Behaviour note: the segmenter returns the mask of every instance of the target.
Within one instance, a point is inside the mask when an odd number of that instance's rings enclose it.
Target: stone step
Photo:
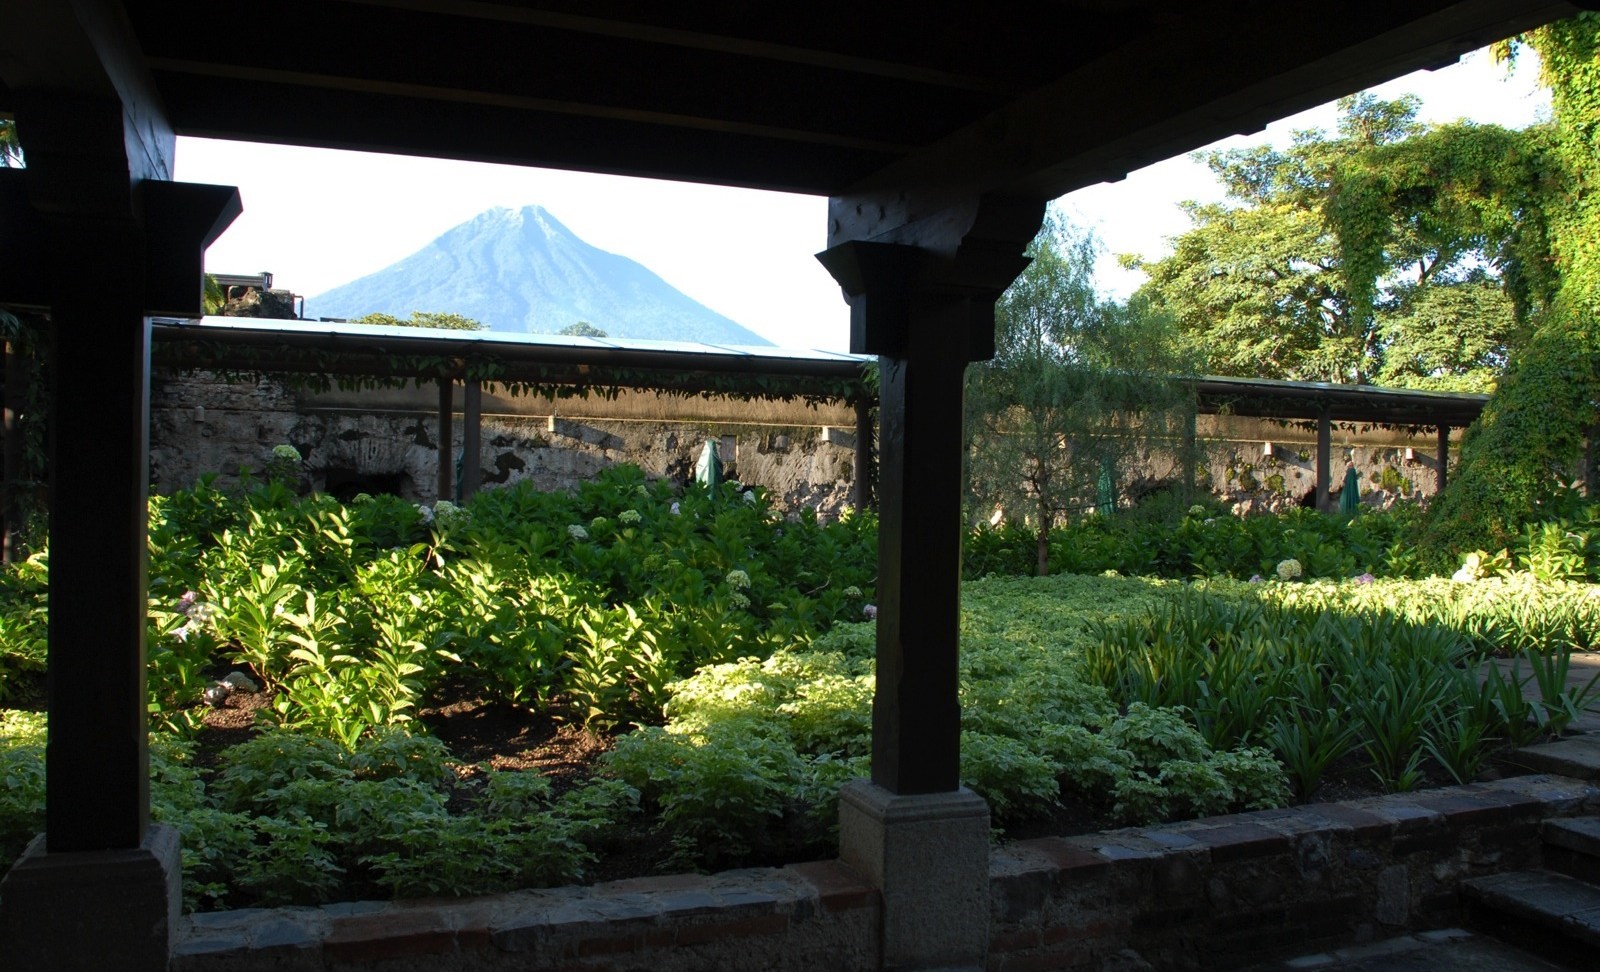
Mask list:
[[[1541,832],[1543,843],[1543,867],[1600,886],[1600,818],[1586,817],[1544,821]]]
[[[1471,924],[1479,930],[1558,962],[1584,967],[1584,963],[1593,961],[1594,949],[1600,946],[1600,887],[1567,875],[1545,869],[1504,873],[1463,881],[1460,888]]]
[[[1600,780],[1600,733],[1585,733],[1516,750],[1503,759],[1507,763],[1542,773],[1548,773],[1581,780]]]

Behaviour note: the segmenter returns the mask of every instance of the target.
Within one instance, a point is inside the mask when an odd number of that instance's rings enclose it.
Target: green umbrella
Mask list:
[[[1341,513],[1350,514],[1356,513],[1360,507],[1359,484],[1359,476],[1354,466],[1349,466],[1346,472],[1343,486],[1340,492],[1339,507]]]
[[[1104,516],[1109,516],[1115,513],[1117,506],[1117,500],[1115,484],[1115,461],[1108,456],[1102,459],[1100,474],[1097,483],[1097,497],[1096,508],[1097,512]]]
[[[695,468],[695,479],[714,493],[722,481],[722,464],[719,457],[715,440],[707,440]]]

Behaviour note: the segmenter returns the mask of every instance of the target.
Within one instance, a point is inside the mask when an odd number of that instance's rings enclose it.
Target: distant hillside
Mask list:
[[[581,240],[539,205],[517,209],[496,208],[453,228],[416,253],[384,269],[306,300],[306,317],[354,318],[377,311],[408,319],[412,311],[452,312],[482,321],[496,331],[555,333],[584,320],[613,337],[689,341],[724,344],[767,345],[771,342],[681,293],[637,261],[598,249]]]

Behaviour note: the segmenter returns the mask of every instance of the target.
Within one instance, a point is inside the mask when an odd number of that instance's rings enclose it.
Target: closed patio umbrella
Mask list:
[[[1339,507],[1341,513],[1350,514],[1357,512],[1360,506],[1359,485],[1359,475],[1353,465],[1347,468],[1343,486],[1340,492]]]

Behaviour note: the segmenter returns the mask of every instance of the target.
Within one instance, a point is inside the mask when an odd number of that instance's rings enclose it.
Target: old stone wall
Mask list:
[[[854,433],[835,424],[853,417],[845,408],[813,409],[801,403],[751,403],[625,396],[617,402],[484,397],[480,460],[484,488],[530,480],[541,490],[570,489],[615,463],[635,463],[650,474],[687,482],[706,440],[716,439],[728,478],[769,489],[778,504],[836,514],[850,500]],[[152,388],[151,474],[155,490],[165,493],[192,484],[203,474],[216,473],[222,486],[237,481],[240,469],[260,470],[275,445],[290,443],[303,455],[307,485],[346,498],[358,492],[389,492],[427,504],[437,499],[437,392],[430,388],[352,394],[295,392],[272,380],[230,384],[202,375],[161,375]],[[458,455],[463,434],[459,388],[452,440]]]
[[[484,394],[480,463],[486,488],[529,480],[544,490],[571,489],[611,464],[631,461],[652,474],[686,482],[705,441],[715,439],[732,478],[767,488],[782,505],[834,514],[849,502],[853,477],[854,413],[847,407],[775,402],[745,402],[626,393],[613,400],[497,397],[491,389]],[[418,502],[433,502],[437,488],[437,391],[432,387],[356,392],[293,391],[274,381],[228,384],[203,374],[159,375],[153,387],[151,467],[154,487],[163,493],[192,484],[201,474],[216,473],[226,485],[243,469],[260,469],[274,446],[289,442],[305,457],[307,484],[345,498],[358,492],[392,492]],[[1196,484],[1244,514],[1312,504],[1315,469],[1315,431],[1307,425],[1208,415],[1198,425],[1201,458],[1196,467]],[[1436,434],[1335,425],[1329,488],[1342,487],[1347,464],[1357,468],[1364,505],[1385,507],[1402,500],[1425,499],[1436,491],[1438,463]],[[1158,443],[1118,467],[1120,495],[1126,500],[1183,477],[1177,442]],[[452,437],[458,452],[462,433],[459,388]]]

